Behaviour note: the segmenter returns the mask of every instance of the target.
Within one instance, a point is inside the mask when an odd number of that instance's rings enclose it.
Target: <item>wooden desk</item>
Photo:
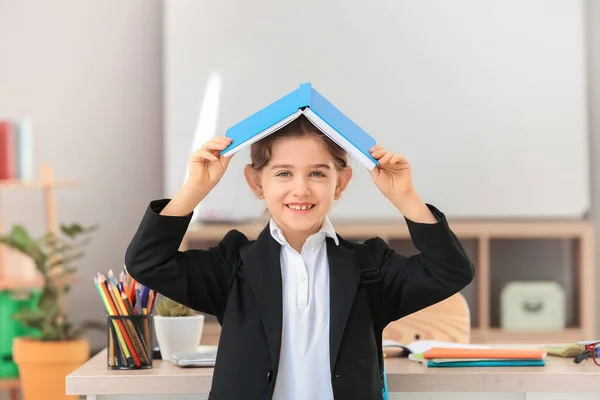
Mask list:
[[[590,360],[578,365],[568,359],[549,356],[545,367],[443,368],[429,368],[403,358],[386,358],[386,367],[391,400],[406,399],[481,399],[485,391],[485,400],[508,399],[546,400],[565,399],[588,400],[600,398],[600,368]],[[88,400],[156,400],[163,399],[192,400],[207,399],[213,372],[213,368],[198,368],[182,369],[165,361],[155,360],[151,370],[127,371],[111,371],[106,368],[106,354],[105,349],[67,377],[66,386],[68,394],[86,395]],[[577,393],[576,398],[571,393]]]

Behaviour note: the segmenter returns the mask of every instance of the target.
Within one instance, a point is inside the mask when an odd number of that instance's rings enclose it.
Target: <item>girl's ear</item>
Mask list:
[[[338,173],[337,183],[334,196],[334,200],[338,200],[347,187],[351,179],[353,171],[351,167],[347,165],[344,170]]]
[[[255,169],[249,164],[245,166],[244,173],[247,182],[250,188],[258,199],[264,199],[263,191],[260,176],[260,172]]]

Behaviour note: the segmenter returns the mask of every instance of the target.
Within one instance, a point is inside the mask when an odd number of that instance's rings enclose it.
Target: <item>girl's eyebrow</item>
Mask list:
[[[293,165],[289,164],[279,164],[271,166],[271,169],[285,168],[286,169],[293,169],[294,167]],[[313,164],[309,167],[314,168],[321,168],[328,169],[332,168],[328,165],[326,164]]]

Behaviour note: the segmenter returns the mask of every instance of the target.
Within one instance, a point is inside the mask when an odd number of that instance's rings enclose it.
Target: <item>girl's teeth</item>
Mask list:
[[[295,210],[305,210],[309,209],[313,207],[312,205],[306,206],[302,206],[288,205],[289,208]]]

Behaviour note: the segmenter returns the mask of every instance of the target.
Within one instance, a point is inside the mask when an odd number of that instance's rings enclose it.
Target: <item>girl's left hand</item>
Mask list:
[[[410,164],[404,156],[389,152],[382,146],[376,145],[370,150],[372,157],[379,161],[379,166],[375,166],[370,172],[372,179],[380,191],[389,199],[393,201],[413,192],[414,190],[412,182],[412,172]]]

